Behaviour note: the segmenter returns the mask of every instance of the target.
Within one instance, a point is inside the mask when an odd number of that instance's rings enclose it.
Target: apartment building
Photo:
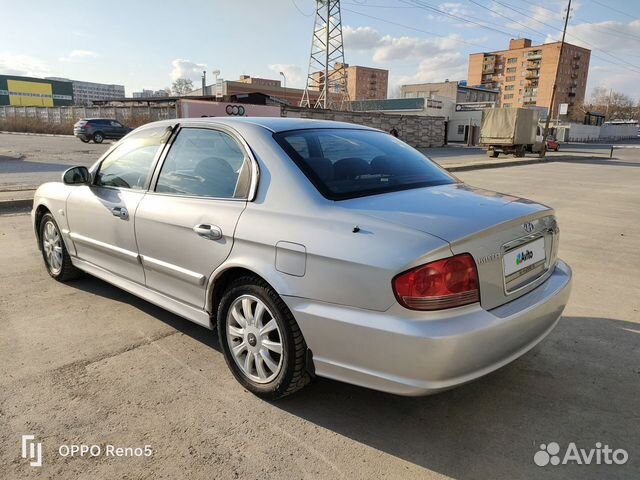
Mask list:
[[[72,82],[74,104],[88,106],[92,105],[94,101],[102,101],[125,97],[125,87],[122,85],[91,82],[72,80],[64,78],[49,77],[45,79]]]
[[[508,50],[471,54],[469,58],[468,77],[469,84],[500,90],[500,102],[502,107],[537,107],[549,112],[554,81],[558,72],[555,101],[550,113],[554,117],[558,114],[559,104],[567,103],[569,117],[584,100],[591,52],[587,49],[566,43],[560,56],[561,43],[557,42],[534,46],[529,38],[511,39]]]
[[[336,72],[342,68],[345,69],[347,81],[347,89],[350,101],[365,100],[382,100],[387,98],[388,82],[388,70],[363,66],[343,64],[337,63],[330,74],[332,83],[337,77]],[[324,72],[314,72],[313,75],[314,82],[318,85],[318,91],[322,88]]]

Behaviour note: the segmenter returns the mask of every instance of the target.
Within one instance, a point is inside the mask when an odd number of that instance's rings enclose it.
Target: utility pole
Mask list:
[[[316,10],[306,87],[300,102],[301,107],[312,108],[349,110],[350,106],[347,84],[347,66],[344,59],[344,49],[340,5],[340,0],[316,0]],[[312,104],[310,97],[310,92],[318,92],[318,99]]]
[[[543,147],[541,151],[541,157],[546,153],[546,140],[548,135],[550,119],[551,119],[556,94],[558,77],[560,70],[566,34],[571,7],[572,0],[568,0],[568,4],[566,12],[560,48],[560,53],[559,57],[553,85],[549,109],[547,115],[543,132]]]
[[[206,96],[206,71],[203,71],[202,74],[202,95],[203,97]]]

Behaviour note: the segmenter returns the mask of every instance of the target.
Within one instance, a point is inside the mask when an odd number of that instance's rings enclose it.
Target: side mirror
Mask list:
[[[90,184],[91,176],[86,166],[78,166],[77,167],[73,167],[65,171],[62,176],[62,180],[64,184],[69,185],[86,185]]]

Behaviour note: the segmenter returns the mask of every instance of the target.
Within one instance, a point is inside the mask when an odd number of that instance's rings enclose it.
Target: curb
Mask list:
[[[18,135],[35,136],[58,137],[63,137],[65,138],[74,137],[74,135],[68,134],[55,134],[41,133],[23,132],[1,131],[0,130],[0,134]]]
[[[542,158],[535,158],[523,160],[509,160],[498,163],[486,163],[464,164],[459,164],[447,166],[442,165],[442,167],[451,172],[464,171],[488,169],[497,168],[536,164],[541,163],[548,163],[556,160],[546,157]]]
[[[579,157],[567,155],[563,156],[559,156],[538,158],[532,158],[521,160],[515,160],[517,159],[495,162],[473,163],[463,164],[441,165],[439,166],[451,172],[477,170],[498,168],[545,163],[561,162],[566,161],[572,161],[578,163],[583,160],[592,160],[596,159],[611,160],[610,158],[590,156],[591,157]]]
[[[0,214],[8,213],[12,213],[17,211],[21,211],[30,210],[33,208],[33,198],[28,199],[21,199],[0,201]]]

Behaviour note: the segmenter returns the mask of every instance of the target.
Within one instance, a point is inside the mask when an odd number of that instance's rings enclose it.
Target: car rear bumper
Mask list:
[[[475,379],[508,364],[535,346],[555,327],[567,303],[570,294],[572,273],[570,267],[559,260],[553,273],[544,283],[525,295],[504,305],[488,311],[477,305],[447,310],[433,314],[393,307],[386,313],[318,302],[296,297],[283,297],[299,324],[308,346],[312,350],[316,373],[321,376],[401,395],[423,395],[438,392]]]

